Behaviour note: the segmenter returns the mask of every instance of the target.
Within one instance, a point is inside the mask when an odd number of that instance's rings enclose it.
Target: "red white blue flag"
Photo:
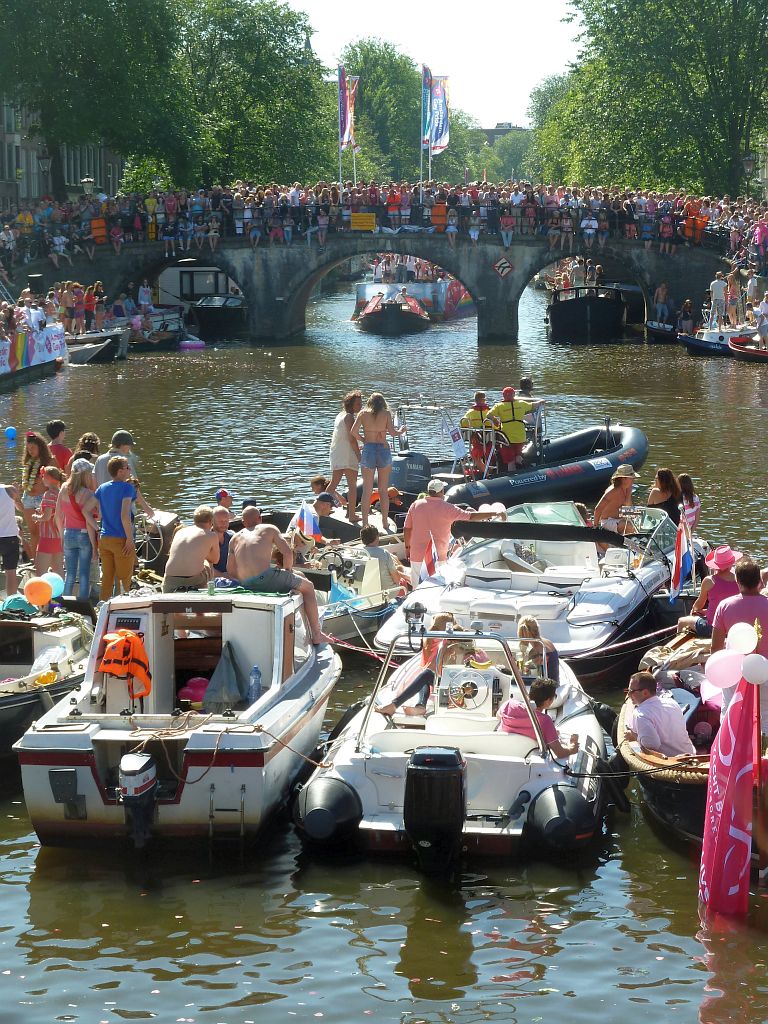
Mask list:
[[[303,502],[295,518],[295,527],[305,536],[318,540],[322,540],[322,534],[317,513],[313,505]]]
[[[425,553],[419,575],[419,583],[435,575],[437,562],[438,558],[434,538],[430,534],[430,543]]]
[[[673,603],[678,596],[686,579],[692,574],[694,561],[690,535],[685,521],[682,517],[677,530],[670,585],[669,602]]]

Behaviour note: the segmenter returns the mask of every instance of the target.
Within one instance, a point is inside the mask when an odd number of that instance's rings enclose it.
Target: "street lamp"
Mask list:
[[[45,147],[38,153],[38,166],[41,174],[44,178],[46,188],[46,192],[50,192],[50,179],[49,177],[52,165],[52,158]]]
[[[752,178],[754,172],[756,160],[755,154],[749,150],[742,157],[742,163],[747,185],[746,189],[747,195],[749,195],[751,178]]]
[[[94,180],[91,176],[87,176],[81,179],[80,183],[86,196],[89,196],[93,194],[94,186]]]

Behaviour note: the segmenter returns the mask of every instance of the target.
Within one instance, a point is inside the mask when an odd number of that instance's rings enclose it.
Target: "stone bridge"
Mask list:
[[[511,342],[518,338],[518,300],[534,275],[561,254],[550,254],[545,238],[520,236],[505,253],[497,236],[481,236],[477,246],[461,235],[453,249],[445,235],[408,233],[398,235],[347,233],[329,236],[325,250],[298,240],[291,246],[261,244],[254,252],[242,238],[222,239],[216,253],[189,251],[201,266],[217,266],[237,282],[248,302],[251,339],[257,341],[297,339],[304,330],[306,306],[311,292],[327,273],[352,257],[381,252],[408,254],[431,261],[461,280],[474,299],[477,310],[478,342]],[[675,257],[659,256],[656,250],[646,251],[641,241],[611,240],[602,251],[586,251],[586,255],[604,266],[607,280],[635,282],[641,286],[648,307],[657,284],[664,280],[677,303],[690,296],[698,303],[717,270],[727,268],[719,251],[704,246],[680,249]],[[16,271],[17,282],[25,274],[42,273],[44,286],[64,277],[79,278],[85,284],[100,278],[108,295],[114,297],[131,281],[138,285],[144,277],[154,280],[162,269],[179,261],[163,259],[161,242],[127,244],[119,257],[107,245],[98,249],[94,264],[79,256],[71,269],[65,264],[57,272],[48,261],[38,261]]]

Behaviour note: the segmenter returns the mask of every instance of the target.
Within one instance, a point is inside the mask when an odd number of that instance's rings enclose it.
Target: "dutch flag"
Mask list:
[[[692,573],[694,560],[688,528],[684,518],[681,518],[677,531],[670,584],[670,593],[669,600],[672,604],[681,592],[684,582]]]
[[[419,574],[419,583],[435,575],[437,560],[437,553],[433,537],[430,534],[430,544],[425,553]]]

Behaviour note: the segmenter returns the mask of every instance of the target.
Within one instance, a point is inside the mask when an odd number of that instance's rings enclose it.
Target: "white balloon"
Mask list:
[[[762,685],[768,682],[768,658],[756,653],[752,653],[744,657],[742,665],[742,676],[750,683],[756,685]]]
[[[758,637],[756,629],[753,625],[746,623],[735,623],[728,632],[726,643],[726,649],[733,650],[745,655],[754,652],[758,643]]]

